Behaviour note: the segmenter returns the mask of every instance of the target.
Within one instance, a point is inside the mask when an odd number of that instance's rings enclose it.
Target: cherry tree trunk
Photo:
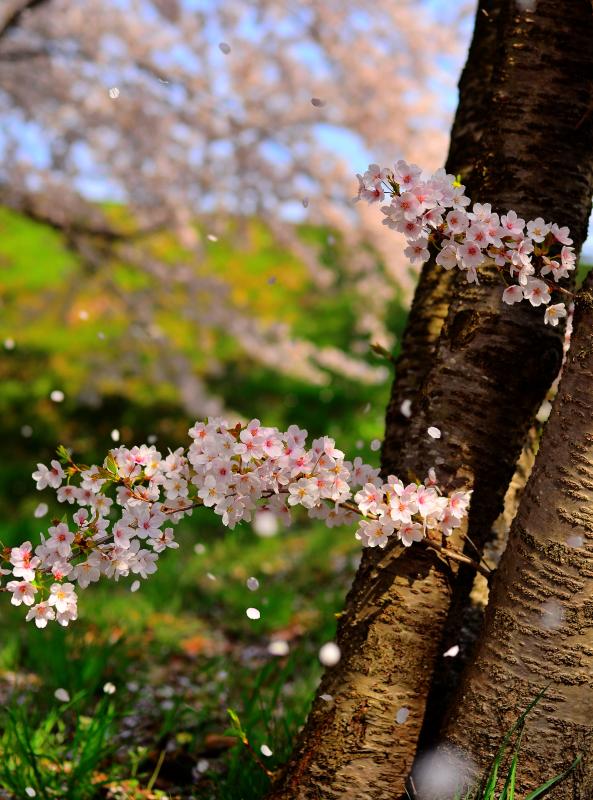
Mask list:
[[[570,355],[534,467],[512,528],[509,542],[494,580],[484,629],[477,657],[463,680],[462,689],[447,728],[447,739],[470,750],[480,767],[488,764],[499,745],[503,734],[540,690],[551,684],[543,699],[530,715],[521,748],[518,793],[522,793],[566,769],[578,752],[584,756],[582,764],[569,779],[554,790],[553,797],[564,800],[589,800],[593,795],[593,601],[593,293],[584,290],[578,297]]]
[[[435,664],[445,645],[443,635],[458,576],[456,566],[419,547],[394,548],[365,554],[338,625],[338,642],[343,656],[338,665],[326,672],[294,754],[268,796],[272,800],[307,798],[366,798],[390,800],[401,795],[416,751]],[[502,287],[494,273],[484,270],[479,285],[468,285],[459,277],[447,288],[451,293],[444,323],[436,324],[438,340],[427,336],[428,326],[420,324],[420,336],[430,341],[413,381],[414,326],[422,313],[427,313],[426,282],[420,284],[387,416],[383,458],[383,473],[423,477],[430,466],[436,466],[440,483],[449,488],[463,484],[474,489],[469,525],[471,538],[481,545],[496,517],[531,420],[558,369],[561,355],[560,333],[543,325],[543,314],[525,305],[502,307]],[[539,0],[535,14],[520,9],[514,0],[500,0],[497,17],[481,7],[460,101],[461,106],[477,101],[481,117],[475,128],[471,189],[475,200],[488,201],[500,212],[513,208],[527,219],[540,215],[571,227],[577,248],[583,241],[589,212],[593,173],[593,136],[589,111],[593,27],[588,0]],[[494,65],[491,77],[481,69],[479,37],[484,33],[486,62]],[[400,412],[402,399],[412,399],[412,416],[408,420]],[[429,438],[426,429],[433,424],[443,432],[440,440]]]

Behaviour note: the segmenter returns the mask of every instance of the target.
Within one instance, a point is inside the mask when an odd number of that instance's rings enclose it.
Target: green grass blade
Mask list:
[[[510,769],[507,776],[502,792],[500,796],[500,800],[514,800],[515,792],[516,776],[519,753],[523,733],[523,729],[519,733],[515,746]]]
[[[38,757],[34,750],[31,739],[31,733],[25,717],[21,714],[19,719],[13,710],[9,709],[8,712],[9,718],[12,725],[14,738],[21,750],[21,754],[30,767],[35,778],[37,791],[42,798],[47,799],[46,787],[39,768],[38,761]],[[22,729],[19,724],[20,721]]]
[[[525,800],[535,800],[538,798],[542,797],[554,786],[568,776],[581,760],[581,755],[578,755],[570,766],[563,772],[548,781],[525,797]]]
[[[549,683],[535,697],[505,735],[501,744],[494,758],[485,784],[481,785],[476,795],[476,800],[483,798],[487,800],[493,796],[498,780],[499,771],[510,742],[515,733],[523,727],[527,716],[530,712],[541,699],[549,687]]]

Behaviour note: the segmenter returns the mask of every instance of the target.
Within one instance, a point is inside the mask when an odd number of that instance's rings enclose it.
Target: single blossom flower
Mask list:
[[[545,324],[549,324],[554,327],[556,327],[561,319],[567,316],[566,306],[562,303],[558,304],[551,305],[546,308],[544,319]]]

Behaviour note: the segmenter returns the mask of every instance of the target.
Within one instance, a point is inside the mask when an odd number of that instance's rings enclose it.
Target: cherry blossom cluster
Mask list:
[[[471,495],[470,491],[456,491],[450,497],[442,496],[437,487],[435,471],[431,469],[428,476],[422,484],[411,483],[407,485],[393,475],[384,483],[377,480],[365,483],[362,489],[354,495],[354,500],[361,514],[371,518],[362,520],[355,535],[365,546],[372,547],[376,546],[385,547],[390,536],[395,533],[403,545],[409,546],[424,539],[430,529],[447,537],[460,525],[467,512]]]
[[[109,452],[102,465],[77,465],[63,447],[48,467],[40,463],[33,477],[39,490],[54,489],[57,501],[72,511],[53,521],[35,549],[30,542],[0,551],[1,574],[9,576],[4,590],[12,594],[11,603],[27,607],[26,617],[42,629],[52,619],[65,626],[77,617],[77,591],[103,578],[116,580],[136,575],[132,589],[157,570],[158,556],[168,548],[178,548],[172,525],[201,505],[212,509],[230,529],[262,512],[275,515],[289,525],[293,507],[304,507],[312,518],[323,520],[330,527],[360,520],[356,536],[364,546],[384,548],[393,535],[406,547],[426,537],[436,540],[459,526],[467,511],[470,492],[456,492],[447,498],[438,490],[433,469],[423,483],[405,484],[392,475],[385,483],[379,476],[379,470],[363,463],[361,457],[348,462],[330,437],[317,438],[307,447],[307,432],[292,424],[286,432],[262,426],[258,419],[232,427],[220,417],[196,423],[189,431],[192,443],[163,457],[155,446],[117,447]]]
[[[381,203],[389,196],[390,201],[381,206],[385,225],[404,234],[408,245],[404,252],[411,262],[424,262],[429,259],[431,246],[436,256],[436,263],[448,270],[457,268],[464,272],[469,283],[478,281],[477,268],[488,262],[499,268],[507,285],[503,293],[504,302],[511,305],[526,299],[534,306],[546,305],[544,323],[554,326],[568,314],[564,302],[550,304],[553,292],[567,292],[558,283],[575,269],[576,259],[569,228],[546,222],[540,217],[527,223],[512,210],[503,215],[493,212],[490,204],[471,203],[463,185],[441,168],[425,180],[420,168],[400,160],[390,169],[372,163],[363,175],[357,175],[359,186],[357,199]]]

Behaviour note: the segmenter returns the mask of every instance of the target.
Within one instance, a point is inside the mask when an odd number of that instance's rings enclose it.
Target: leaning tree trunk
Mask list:
[[[510,534],[509,543],[494,581],[477,658],[467,673],[447,731],[447,739],[470,750],[480,767],[488,765],[505,731],[540,690],[551,684],[543,699],[530,714],[520,753],[519,794],[564,770],[578,752],[584,756],[581,768],[555,790],[552,797],[564,800],[589,800],[593,795],[593,525],[593,293],[585,291],[578,294],[570,354],[534,468]]]
[[[389,431],[391,447],[395,451],[404,447],[408,437],[409,417],[400,412],[405,399],[415,403],[417,394],[431,366],[454,291],[455,276],[436,265],[433,258],[423,266],[408,318],[387,413],[386,427]],[[490,88],[497,42],[497,28],[500,0],[479,0],[473,37],[466,63],[459,82],[459,102],[452,128],[450,145],[446,166],[448,173],[461,174],[470,191],[475,183],[485,128],[485,120],[491,97],[485,86]],[[268,800],[286,800],[308,796],[307,789],[311,789],[311,797],[324,797],[317,785],[317,774],[321,783],[327,783],[340,764],[332,768],[331,759],[333,753],[339,760],[341,731],[319,720],[318,714],[325,711],[322,684],[319,688],[307,725],[300,735],[290,760],[267,796]],[[324,740],[322,764],[311,763],[309,737],[317,728]],[[334,796],[367,796],[360,793],[360,782],[355,782],[351,789],[339,781]],[[362,561],[372,563],[369,553]],[[351,758],[346,751],[343,764]]]
[[[293,756],[271,791],[270,800],[352,797],[391,800],[401,794],[415,753],[435,661],[442,648],[442,638],[457,570],[422,548],[409,548],[402,557],[398,548],[364,556],[338,627],[341,662],[325,674]],[[422,385],[404,387],[415,392],[412,418],[404,424],[398,412],[403,397],[398,376],[388,414],[383,456],[383,473],[423,475],[428,467],[436,464],[441,483],[451,487],[462,483],[474,487],[470,525],[472,539],[483,540],[497,515],[528,427],[560,364],[561,345],[558,333],[543,326],[541,317],[525,304],[502,308],[499,280],[486,270],[478,287],[457,281],[443,330],[430,356],[430,367],[419,375]],[[503,0],[498,25],[496,49],[487,56],[495,66],[491,93],[483,108],[480,170],[472,182],[475,198],[491,202],[501,213],[512,207],[526,218],[540,216],[571,226],[577,247],[585,236],[593,176],[593,147],[589,107],[591,8],[587,0],[538,0],[537,13],[519,12],[514,0]],[[443,438],[434,441],[425,433],[432,424],[442,429]],[[407,709],[406,722],[397,724],[397,711]]]

